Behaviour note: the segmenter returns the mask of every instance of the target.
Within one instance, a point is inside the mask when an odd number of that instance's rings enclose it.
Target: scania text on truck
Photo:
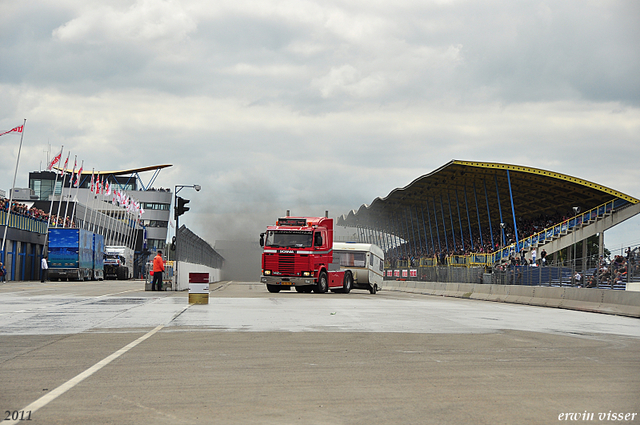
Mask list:
[[[337,292],[349,293],[354,286],[354,274],[352,270],[340,267],[340,258],[334,257],[333,228],[333,219],[322,217],[286,217],[278,219],[276,225],[267,227],[266,232],[260,235],[260,242],[263,247],[261,282],[266,284],[268,291],[275,293],[283,289],[288,290],[293,287],[299,292],[309,292],[324,293],[329,290]],[[374,289],[379,288],[374,284]]]

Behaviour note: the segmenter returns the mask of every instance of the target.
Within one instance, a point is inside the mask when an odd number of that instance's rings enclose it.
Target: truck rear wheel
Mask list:
[[[280,292],[281,288],[279,286],[275,285],[266,284],[268,292],[272,293],[276,293]]]
[[[350,271],[345,272],[345,273],[343,285],[342,292],[347,294],[351,291],[353,284],[353,277]]]
[[[318,278],[318,281],[314,289],[315,293],[326,293],[328,290],[328,284],[327,275],[325,272],[321,272]]]

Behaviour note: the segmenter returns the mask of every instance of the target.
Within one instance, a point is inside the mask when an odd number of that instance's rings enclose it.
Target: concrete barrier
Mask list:
[[[559,308],[627,316],[632,317],[640,317],[640,292],[624,291],[607,289],[589,288],[557,287],[458,283],[445,283],[412,281],[409,286],[406,281],[388,281],[383,282],[383,288],[387,290],[394,290],[440,296],[446,296],[498,302],[505,302]]]

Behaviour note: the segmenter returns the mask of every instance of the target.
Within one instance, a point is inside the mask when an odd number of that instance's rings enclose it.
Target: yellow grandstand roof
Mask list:
[[[339,218],[337,224],[379,227],[390,221],[410,229],[411,224],[422,227],[430,215],[432,225],[437,219],[442,232],[446,223],[446,228],[485,227],[491,221],[495,226],[501,214],[505,223],[513,223],[512,201],[516,219],[520,221],[532,220],[547,216],[568,216],[574,207],[579,207],[582,212],[616,199],[633,204],[640,202],[637,198],[599,184],[561,173],[524,166],[500,163],[453,160],[429,174],[422,175],[405,187],[393,190],[385,198],[377,198],[369,205],[362,205],[359,209]],[[405,224],[399,221],[405,219],[410,220]]]

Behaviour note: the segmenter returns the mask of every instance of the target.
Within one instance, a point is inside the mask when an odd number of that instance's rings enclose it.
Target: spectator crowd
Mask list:
[[[15,201],[12,201],[10,210],[12,215],[27,217],[41,221],[46,222],[51,218],[50,227],[74,227],[72,221],[67,217],[60,217],[55,214],[49,214],[33,206],[29,208],[26,204]],[[0,198],[0,211],[9,211],[9,199],[4,198]]]
[[[439,244],[436,234],[433,235],[435,246],[428,249],[412,246],[407,243],[402,244],[389,250],[386,254],[388,266],[395,267],[400,265],[417,266],[422,258],[429,258],[441,265],[446,265],[448,257],[476,254],[489,254],[497,251],[516,242],[515,230],[512,223],[504,223],[504,230],[499,226],[493,226],[491,230],[487,227],[482,229],[482,236],[478,233],[474,234],[472,245],[468,229],[460,234],[460,228],[452,235],[451,229],[447,229],[446,239],[441,232]],[[566,214],[546,215],[531,219],[517,219],[518,239],[522,240],[565,221],[574,216],[573,210]],[[524,253],[517,254],[512,253],[506,265],[523,265],[532,263],[524,258]],[[544,255],[540,253],[536,261],[539,265]],[[421,235],[423,245],[425,238]],[[426,244],[431,245],[430,238]]]

